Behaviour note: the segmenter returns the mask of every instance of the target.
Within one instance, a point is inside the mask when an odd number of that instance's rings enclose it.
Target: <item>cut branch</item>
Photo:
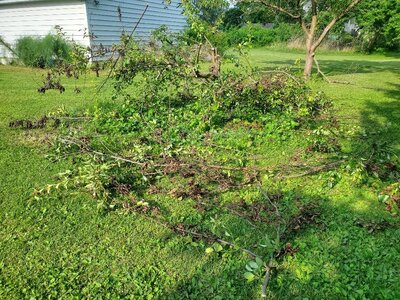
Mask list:
[[[318,74],[320,74],[323,78],[325,80],[329,83],[331,83],[331,82],[328,78],[321,70],[318,62],[314,56],[314,61],[317,68]]]
[[[121,57],[121,54],[119,54],[115,60],[106,78],[102,83],[97,89],[96,94],[103,88],[110,78]],[[129,42],[132,38],[134,33],[137,29],[139,25],[142,21],[149,7],[149,5],[147,4],[144,9],[141,15],[130,33],[128,41],[129,39]]]
[[[346,160],[338,160],[340,161],[335,161],[335,162],[323,165],[312,168],[302,173],[298,174],[291,175],[285,176],[281,176],[278,178],[283,179],[288,179],[297,178],[309,175],[312,175],[320,172],[323,171],[331,170],[337,167],[342,164]]]
[[[272,268],[273,266],[273,255],[271,255],[270,261],[266,267],[266,271],[264,281],[262,287],[262,296],[263,298],[267,297],[267,288],[270,280]]]

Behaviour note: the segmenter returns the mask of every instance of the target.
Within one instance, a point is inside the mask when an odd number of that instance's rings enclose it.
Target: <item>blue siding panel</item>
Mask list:
[[[181,31],[186,25],[186,19],[182,14],[182,9],[178,6],[179,0],[173,0],[171,5],[166,6],[163,0],[121,0],[117,1],[109,0],[86,0],[87,16],[90,34],[94,36],[92,43],[93,46],[102,44],[104,47],[109,48],[114,44],[119,42],[119,38],[123,32],[131,32],[139,20],[147,4],[149,5],[148,9],[134,34],[135,38],[140,41],[144,41],[148,39],[152,31],[165,24],[171,32],[176,32]],[[119,15],[119,10],[121,13],[121,18]]]

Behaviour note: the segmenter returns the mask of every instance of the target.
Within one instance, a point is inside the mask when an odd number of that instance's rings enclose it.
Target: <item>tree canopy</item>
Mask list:
[[[362,0],[298,0],[294,1],[286,0],[238,0],[238,3],[246,3],[256,5],[261,5],[292,19],[300,25],[304,33],[306,42],[306,59],[304,71],[304,77],[309,78],[312,71],[312,67],[315,62],[318,68],[318,64],[315,58],[315,52],[336,24],[351,12]]]
[[[365,0],[354,13],[357,23],[360,28],[360,32],[361,46],[363,50],[369,51],[382,49],[393,50],[400,50],[400,0],[382,0],[378,1],[372,0]]]

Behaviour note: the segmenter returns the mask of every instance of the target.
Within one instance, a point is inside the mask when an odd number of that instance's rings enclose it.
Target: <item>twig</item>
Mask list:
[[[278,73],[283,74],[295,81],[299,86],[300,84],[300,83],[296,77],[285,71],[281,70],[275,70],[271,71],[261,71],[261,73]]]
[[[103,88],[108,81],[118,62],[121,57],[121,55],[120,53],[114,62],[106,78],[102,83],[97,89],[96,94]],[[137,29],[149,7],[149,5],[147,4],[144,9],[139,19],[136,23],[129,36],[129,39],[130,41],[134,33]]]
[[[62,116],[58,116],[54,118],[60,119],[71,120],[90,120],[94,118],[90,117],[74,117]]]
[[[331,82],[328,78],[321,70],[318,62],[316,58],[315,57],[314,55],[314,59],[313,57],[316,66],[317,66],[318,75],[319,73],[323,78],[325,80],[329,83],[331,83]]]
[[[155,220],[158,224],[163,226],[176,232],[181,232],[179,233],[187,234],[200,239],[211,241],[216,241],[222,244],[228,245],[239,249],[247,254],[248,254],[254,258],[258,258],[257,257],[261,258],[262,257],[249,250],[241,247],[233,243],[224,240],[217,237],[207,235],[206,233],[201,233],[189,230],[184,229],[168,223],[159,219],[153,218],[148,216],[144,216],[151,220]]]
[[[303,176],[312,175],[319,172],[329,170],[334,168],[346,161],[343,159],[338,161],[337,161],[323,165],[312,168],[309,170],[303,173],[285,176],[280,176],[277,178],[282,179],[289,179],[303,177]]]
[[[273,255],[271,255],[270,261],[266,267],[266,271],[264,281],[262,287],[262,296],[263,298],[267,297],[267,287],[269,283],[270,279],[270,277],[273,265]]]
[[[278,224],[276,228],[276,244],[279,245],[281,238],[281,237],[285,232],[287,228],[286,223],[287,223],[279,210],[278,206],[272,201],[261,185],[261,182],[258,181],[260,191],[261,191],[263,195],[275,209],[275,213],[277,216],[280,222]],[[268,284],[269,284],[274,257],[276,253],[279,250],[275,250],[271,255],[268,265],[266,266],[265,275],[264,281],[262,287],[262,297],[266,297],[267,295],[266,293]],[[281,230],[281,225],[283,226]]]
[[[13,54],[13,55],[18,56],[17,54],[10,44],[9,44],[4,40],[2,36],[0,36],[0,45],[2,45]]]
[[[179,163],[179,166],[184,167],[196,167],[204,169],[212,169],[232,171],[258,172],[273,171],[284,168],[282,166],[274,168],[270,167],[239,167],[216,165],[210,165],[203,163],[190,163],[192,164],[184,163]],[[111,158],[116,160],[125,162],[136,165],[141,167],[150,166],[156,168],[168,167],[171,164],[150,164],[150,162],[141,162],[132,160],[128,158],[123,157],[116,154],[109,154],[98,151],[92,149],[86,148],[85,151],[102,156]],[[304,172],[299,174],[289,175],[283,176],[285,175],[278,176],[278,179],[288,179],[302,177],[307,175],[311,175],[319,172],[331,169],[345,162],[345,160],[340,160],[334,162],[314,167]],[[79,146],[86,146],[80,140],[68,138],[59,138],[59,140],[67,144],[73,144]],[[264,194],[273,206],[275,204],[269,199],[268,195]],[[278,208],[274,207],[275,211]]]
[[[347,84],[349,84],[351,83],[347,81],[331,80],[321,71],[320,66],[318,62],[315,57],[314,55],[314,61],[317,67],[318,74],[320,74],[323,78],[325,80],[329,83]]]
[[[248,254],[254,258],[260,257],[258,258],[262,257],[249,250],[244,248],[242,248],[233,243],[220,239],[217,239],[218,242],[223,244],[238,248],[242,251]]]

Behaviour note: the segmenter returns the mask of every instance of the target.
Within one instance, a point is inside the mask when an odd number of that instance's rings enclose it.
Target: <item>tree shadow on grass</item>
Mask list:
[[[300,182],[303,188],[290,192],[296,194],[302,199],[316,203],[323,210],[318,224],[311,224],[291,235],[287,240],[298,250],[293,257],[285,257],[277,270],[273,272],[269,287],[269,299],[321,299],[328,296],[333,299],[400,299],[400,289],[398,282],[400,266],[398,256],[400,241],[400,233],[399,218],[393,218],[385,210],[385,206],[377,201],[378,191],[368,186],[354,188],[347,177],[335,188],[338,194],[319,196],[306,191],[314,189],[308,180]],[[234,256],[237,262],[232,266],[223,255],[211,259],[196,271],[193,277],[178,284],[171,293],[165,295],[165,299],[214,299],[260,299],[262,278],[254,283],[247,283],[243,277],[246,261],[242,256]],[[389,82],[389,89],[374,88],[392,100],[379,101],[372,99],[366,102],[360,113],[360,127],[368,134],[367,138],[358,136],[351,140],[350,158],[357,160],[368,157],[374,144],[385,143],[400,154],[400,84]],[[396,62],[352,61],[338,61],[321,60],[320,64],[329,74],[368,73],[388,71],[400,74],[400,65]],[[260,242],[260,234],[248,227],[243,234],[247,237],[249,246]],[[244,226],[232,217],[229,227]],[[277,64],[292,64],[290,61],[267,62]],[[318,181],[318,175],[308,179]],[[223,269],[218,272],[206,272],[215,269]],[[393,178],[387,180],[387,184],[393,182]]]
[[[366,102],[365,107],[360,114],[360,124],[364,131],[369,135],[368,140],[369,143],[382,144],[386,144],[400,156],[400,95],[393,90],[385,90],[385,94],[395,100],[391,101],[384,101],[378,102],[370,100]],[[353,145],[357,145],[356,141]]]
[[[384,85],[389,85],[389,88],[369,88],[369,89],[384,93],[386,97],[399,101],[397,102],[393,102],[393,106],[394,110],[395,111],[397,107],[397,111],[399,111],[400,101],[400,84],[389,82]]]
[[[268,299],[295,299],[300,298],[319,299],[328,295],[337,299],[345,297],[382,299],[382,293],[392,296],[399,295],[400,291],[396,284],[399,266],[393,265],[393,268],[388,268],[395,257],[398,249],[394,247],[389,249],[394,242],[398,244],[400,236],[394,234],[399,233],[399,228],[384,219],[374,218],[376,206],[371,206],[358,210],[351,206],[351,202],[335,203],[328,197],[311,195],[300,191],[289,191],[305,200],[318,204],[321,209],[321,214],[316,223],[307,225],[289,235],[286,242],[290,243],[298,250],[294,256],[286,256],[280,263],[280,267],[274,271],[268,288]],[[250,258],[246,258],[237,251],[225,249],[220,253],[212,253],[209,260],[197,270],[190,279],[179,283],[164,299],[261,299],[261,288],[262,278],[252,283],[247,283],[243,276],[246,263]],[[253,241],[254,245],[260,242],[260,235],[250,228],[246,228],[246,239]],[[230,227],[241,226],[241,222],[237,223],[237,217],[232,217]],[[385,281],[381,282],[380,276],[385,277]],[[386,239],[387,234],[393,239]],[[256,252],[261,250],[257,249],[251,249]],[[377,240],[383,243],[376,243]]]
[[[363,60],[345,60],[347,59],[339,60],[331,60],[320,58],[318,62],[322,71],[326,75],[331,75],[329,76],[337,75],[352,74],[373,73],[380,72],[389,71],[393,73],[400,74],[400,65],[399,61],[385,61]],[[269,61],[261,62],[261,64],[273,65],[280,66],[291,66],[293,71],[298,72],[302,72],[302,67],[298,66],[294,66],[294,60],[279,60],[277,61]],[[261,69],[270,69],[270,67],[261,67]],[[313,71],[314,73],[318,70],[314,67]]]

